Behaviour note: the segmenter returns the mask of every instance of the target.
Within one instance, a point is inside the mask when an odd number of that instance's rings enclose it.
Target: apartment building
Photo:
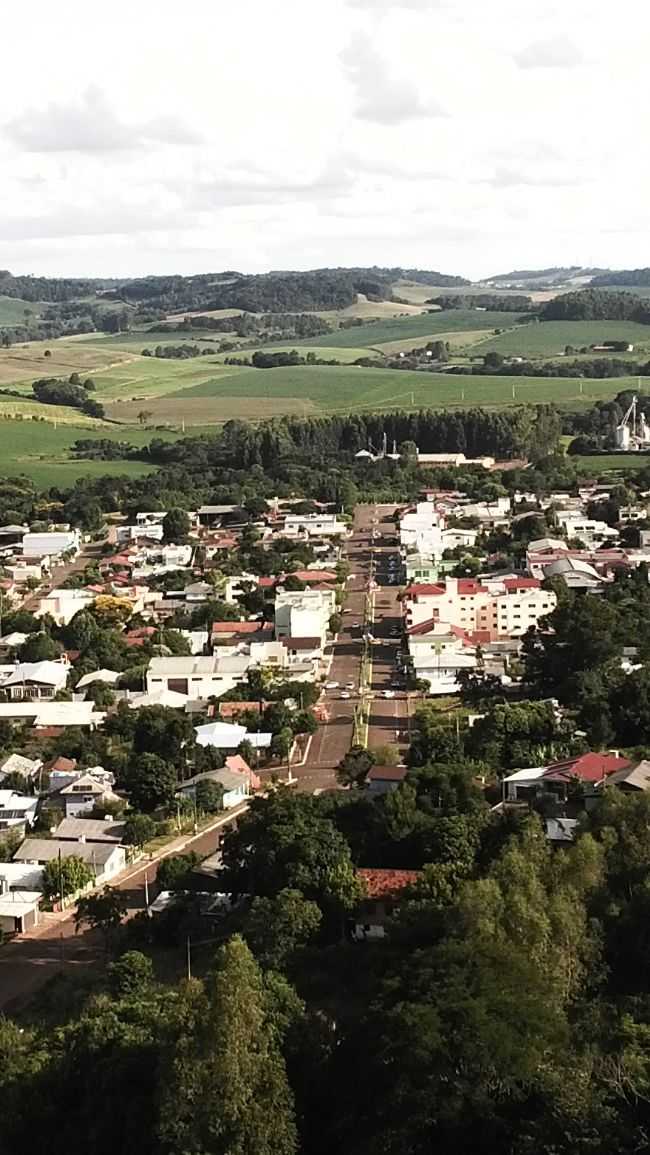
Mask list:
[[[321,650],[325,645],[330,616],[336,611],[336,598],[334,589],[291,591],[281,589],[277,592],[275,602],[275,634],[277,640],[305,638],[318,639]]]
[[[476,634],[485,641],[521,636],[542,617],[551,612],[556,606],[556,595],[551,591],[542,589],[539,581],[533,578],[513,576],[504,578],[483,580],[449,578],[444,582],[432,584],[416,584],[409,587],[405,594],[405,613],[407,629],[431,619],[457,626],[471,634]]]

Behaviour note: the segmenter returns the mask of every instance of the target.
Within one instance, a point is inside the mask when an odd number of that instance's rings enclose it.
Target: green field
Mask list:
[[[644,454],[631,453],[624,457],[620,455],[614,456],[602,454],[580,456],[576,455],[570,458],[577,466],[581,472],[597,475],[604,472],[615,472],[620,473],[644,469],[650,467],[650,455]]]
[[[96,423],[92,426],[53,425],[45,422],[0,420],[0,473],[4,476],[24,474],[31,478],[38,487],[71,486],[78,477],[94,477],[108,474],[117,475],[142,476],[153,468],[142,461],[86,461],[70,458],[70,448],[78,438],[91,437],[125,440],[134,445],[146,445],[153,437],[174,438],[176,434],[136,428],[125,430]]]
[[[7,327],[21,325],[27,320],[40,315],[46,306],[36,303],[17,298],[13,298],[0,295],[0,327]]]
[[[434,338],[441,333],[478,330],[487,330],[515,325],[518,314],[506,312],[493,312],[477,310],[457,310],[436,311],[403,318],[396,318],[339,330],[332,333],[298,342],[302,346],[318,346],[322,348],[369,347],[374,348],[383,343],[410,338]]]
[[[530,357],[551,357],[563,354],[567,344],[576,348],[601,343],[608,340],[625,340],[635,345],[635,353],[643,352],[643,347],[650,348],[650,326],[624,321],[546,321],[521,325],[481,343],[477,353],[496,351],[506,355]]]

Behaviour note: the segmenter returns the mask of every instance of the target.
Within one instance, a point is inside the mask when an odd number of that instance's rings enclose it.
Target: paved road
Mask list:
[[[381,643],[372,645],[371,700],[368,740],[369,746],[406,742],[408,705],[405,694],[395,691],[395,697],[384,698],[384,692],[391,692],[398,673],[397,662],[401,624],[400,590],[396,584],[398,549],[390,540],[395,534],[393,516],[396,506],[357,506],[352,534],[344,547],[344,555],[350,566],[351,576],[346,586],[342,629],[334,646],[328,682],[338,684],[336,688],[325,690],[325,698],[329,717],[314,736],[306,765],[296,771],[299,789],[312,791],[336,786],[335,768],[353,743],[354,711],[358,696],[363,646],[362,638],[365,602],[369,587],[373,592],[373,637]],[[349,699],[341,697],[342,692],[352,694]]]
[[[86,931],[75,934],[73,911],[69,910],[61,914],[45,915],[41,924],[33,934],[13,939],[0,950],[0,1010],[7,1011],[17,1008],[28,999],[47,981],[63,967],[67,970],[90,965],[102,956],[103,946],[101,937],[95,932]],[[215,821],[209,829],[193,837],[179,839],[165,848],[155,860],[139,863],[118,876],[111,884],[126,893],[129,914],[145,908],[145,875],[151,888],[150,899],[157,891],[155,880],[159,862],[170,854],[193,851],[205,858],[217,850],[222,826],[232,823],[246,809],[245,805],[233,809]]]
[[[51,573],[38,589],[26,597],[22,603],[20,608],[31,611],[35,610],[38,606],[40,599],[59,587],[70,575],[81,572],[101,557],[105,541],[100,541],[83,546],[77,558],[70,562],[54,567]]]

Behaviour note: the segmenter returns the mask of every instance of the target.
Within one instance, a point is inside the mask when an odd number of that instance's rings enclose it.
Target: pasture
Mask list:
[[[634,354],[642,352],[644,348],[650,348],[650,326],[628,321],[604,321],[557,321],[535,322],[521,325],[481,342],[477,352],[483,353],[494,351],[507,355],[527,357],[555,357],[563,354],[567,344],[576,348],[598,344],[608,340],[624,340],[635,345]]]
[[[39,316],[46,306],[20,299],[0,295],[0,327],[10,327],[23,324],[26,320]]]
[[[109,346],[103,346],[76,340],[63,339],[16,345],[0,351],[0,386],[32,381],[44,377],[54,376],[65,377],[76,371],[83,375],[94,375],[97,368],[105,369],[130,359],[131,354]]]

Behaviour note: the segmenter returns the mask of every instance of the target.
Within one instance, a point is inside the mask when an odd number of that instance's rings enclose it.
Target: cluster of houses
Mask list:
[[[621,543],[621,535],[631,523],[646,521],[649,509],[642,505],[621,508],[618,526],[587,516],[588,503],[609,497],[606,487],[587,487],[575,496],[559,493],[540,498],[524,492],[490,501],[471,502],[463,493],[424,491],[423,500],[400,512],[398,523],[401,564],[403,615],[408,667],[416,678],[429,684],[431,694],[457,693],[459,672],[479,668],[508,680],[508,665],[519,652],[524,634],[554,609],[557,597],[544,579],[560,576],[570,589],[597,593],[614,580],[617,571],[650,563],[650,531],[639,529],[637,547]],[[514,569],[504,569],[490,557],[483,543],[496,531],[516,532],[517,522],[552,508],[555,535],[528,541],[524,556]],[[486,571],[473,578],[451,576],[463,554],[480,558]]]

